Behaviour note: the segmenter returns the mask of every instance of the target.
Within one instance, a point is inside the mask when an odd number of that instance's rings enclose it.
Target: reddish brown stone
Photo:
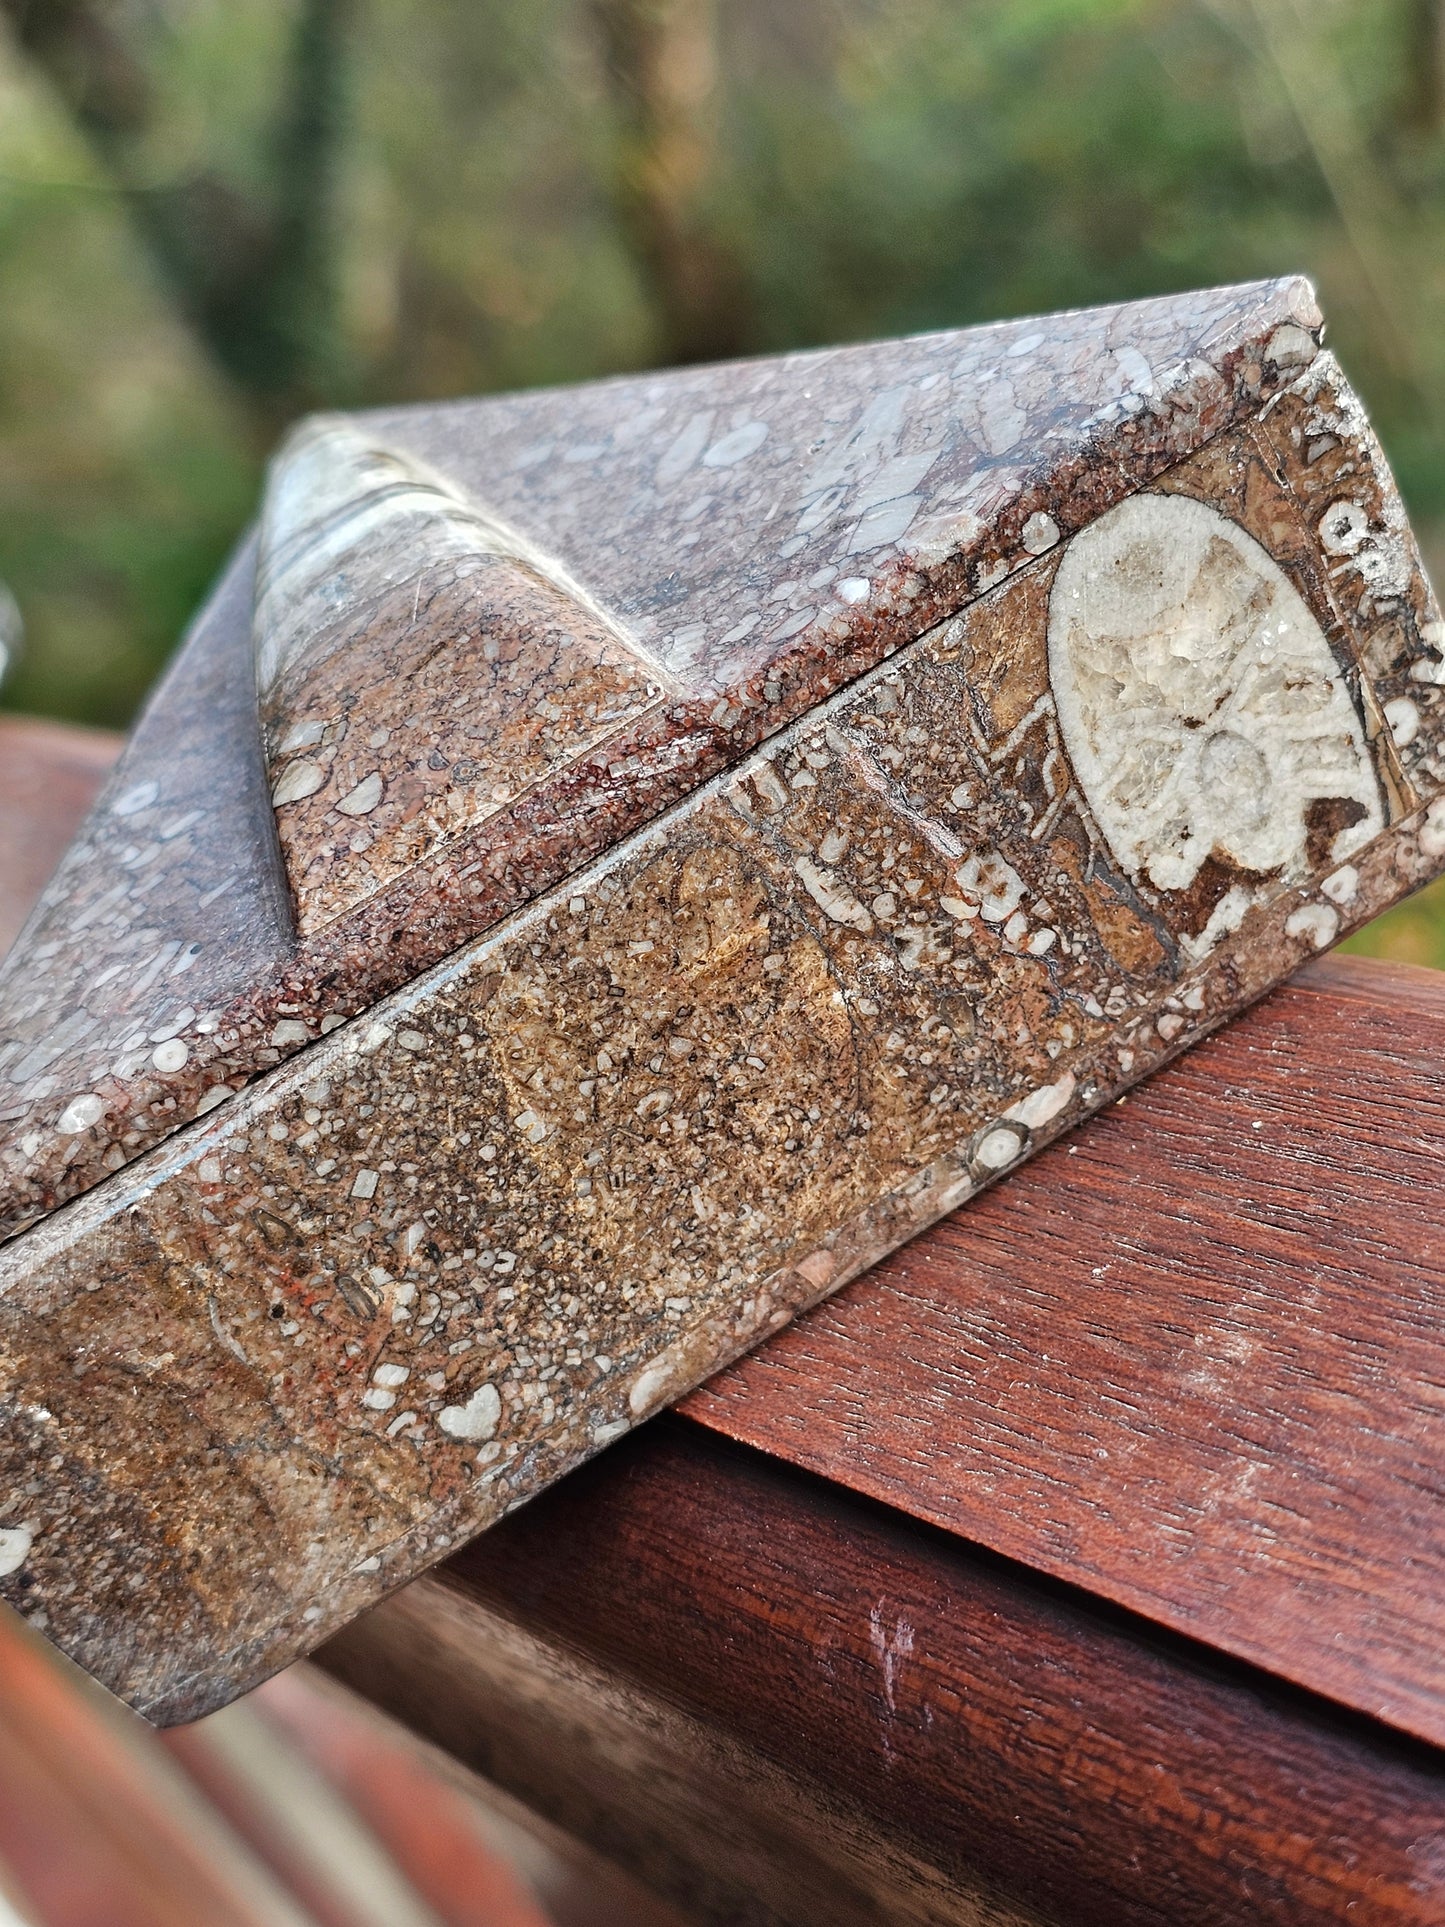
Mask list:
[[[352,880],[324,883],[325,857],[352,821],[312,807],[319,838],[281,824],[298,862],[294,905],[264,797],[286,762],[268,774],[256,726],[250,616],[253,551],[244,546],[141,722],[111,788],[0,974],[0,1226],[13,1231],[102,1178],[336,1021],[352,1016],[637,828],[811,706],[1026,562],[1031,517],[1069,531],[1260,405],[1290,380],[1319,320],[1307,285],[1286,281],[795,357],[356,418],[354,429],[407,472],[431,471],[545,556],[676,682],[674,693],[508,801],[426,852],[421,832],[458,779],[430,791],[412,759],[403,845],[370,896],[345,838],[340,867]],[[367,638],[350,696],[377,729],[404,638],[378,626],[378,595],[405,618],[427,586],[404,573],[363,584],[342,631]],[[97,1121],[78,1135],[54,1129],[78,1094],[95,1099]],[[317,533],[278,484],[280,520]]]
[[[1375,444],[1293,285],[437,412],[312,425],[277,468],[265,522],[256,637],[270,745],[266,777],[235,631],[244,585],[234,576],[10,969],[34,989],[33,1028],[65,986],[88,1001],[35,1041],[10,1141],[20,1213],[91,1187],[0,1256],[10,1409],[4,1580],[72,1654],[153,1714],[181,1718],[241,1689],[959,1203],[1445,862],[1439,697],[1443,632]],[[173,817],[172,766],[198,794],[222,740],[245,777],[244,810]],[[208,1085],[215,1113],[97,1185],[196,1106]],[[251,835],[264,782],[275,788],[281,851]],[[203,914],[235,918],[230,943],[180,938]],[[95,932],[87,970],[57,946]]]

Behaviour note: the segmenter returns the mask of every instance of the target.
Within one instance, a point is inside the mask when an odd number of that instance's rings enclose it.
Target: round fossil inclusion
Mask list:
[[[1381,790],[1356,704],[1323,630],[1285,573],[1252,536],[1218,510],[1184,495],[1143,492],[1123,500],[1076,536],[1062,559],[1051,593],[1048,626],[1049,671],[1066,749],[1084,795],[1113,856],[1130,876],[1166,892],[1188,891],[1209,858],[1236,871],[1285,885],[1310,873],[1311,837],[1326,833],[1325,861],[1341,859],[1377,835],[1385,824]]]

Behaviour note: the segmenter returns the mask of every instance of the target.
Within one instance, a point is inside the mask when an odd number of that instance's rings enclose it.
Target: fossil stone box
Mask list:
[[[1445,634],[1379,448],[1330,354],[1307,286],[1286,281],[815,354],[303,424],[275,458],[263,513],[145,715],[117,775],[5,965],[0,1012],[4,1443],[0,1589],[83,1665],[154,1718],[185,1719],[244,1689],[1115,1096],[1345,931],[1445,867]]]

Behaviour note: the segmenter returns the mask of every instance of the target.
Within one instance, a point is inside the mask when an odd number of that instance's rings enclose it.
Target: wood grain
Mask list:
[[[1445,1129],[1445,979],[1415,969],[1343,960],[1318,966],[1037,1160],[1028,1173],[975,1202],[687,1401],[691,1417],[1052,1573],[1421,1736],[1445,1740],[1445,1267],[1445,1201],[1438,1162]]]
[[[52,1927],[267,1927],[313,1926],[159,1749],[144,1725],[71,1670],[64,1669],[14,1614],[0,1611],[0,1915],[12,1892],[26,1919]]]
[[[1423,1732],[1439,1712],[1431,1652],[1439,1506],[1432,1473],[1440,1209],[1433,1165],[1442,1104],[1430,1079],[1445,1010],[1439,978],[1339,958],[1314,967],[1240,1023],[693,1399],[694,1417],[765,1445],[770,1463],[676,1419],[648,1429],[341,1635],[325,1662],[413,1726],[705,1917],[796,1923],[858,1921],[1429,1922],[1445,1911],[1440,1848],[1445,1789],[1439,1757],[960,1542],[977,1538]],[[0,899],[15,915],[100,777],[105,739],[53,744],[19,724],[0,732]],[[892,1514],[848,1495],[846,1485],[888,1498]],[[817,1483],[777,1459],[823,1468],[833,1484]]]
[[[1440,1414],[1445,1397],[1441,1252],[1445,1215],[1436,1174],[1445,1098],[1435,1065],[1445,1036],[1445,979],[1424,971],[1339,957],[1322,961],[1119,1105],[692,1397],[689,1417],[1087,1588],[1419,1735],[1445,1737]],[[9,802],[0,839],[0,901],[15,906],[28,884],[5,854],[64,840],[100,777],[111,739],[16,722],[0,734],[0,779]],[[62,784],[46,775],[57,767],[82,773]]]
[[[1219,1923],[1435,1922],[1445,1913],[1445,1777],[1439,1756],[1131,1618],[671,1417],[653,1424],[355,1623],[322,1651],[322,1664],[461,1759],[617,1859],[701,1920],[814,1927],[1054,1921],[1072,1927],[1219,1927]]]

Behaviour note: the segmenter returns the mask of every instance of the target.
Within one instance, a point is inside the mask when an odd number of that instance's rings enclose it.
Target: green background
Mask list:
[[[1335,346],[1373,413],[1438,577],[1445,562],[1445,43],[1438,0],[734,0],[186,0],[0,0],[0,572],[24,615],[26,650],[3,695],[8,706],[116,727],[125,724],[255,502],[263,458],[287,417],[305,408],[496,390],[687,359],[905,332],[1303,269],[1318,283]],[[1427,891],[1355,940],[1355,947],[1445,966],[1445,895]]]

